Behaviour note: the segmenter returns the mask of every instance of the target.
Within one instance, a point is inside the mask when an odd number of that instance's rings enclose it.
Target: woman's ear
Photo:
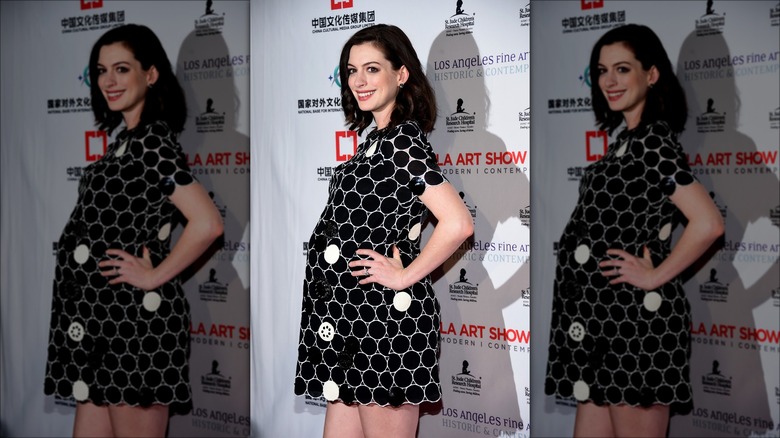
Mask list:
[[[660,77],[660,73],[656,66],[651,66],[651,67],[648,72],[648,84],[651,86],[658,82],[658,81]]]
[[[150,87],[154,85],[157,81],[159,78],[159,73],[157,69],[156,70],[156,66],[152,65],[146,72],[146,77],[148,86]]]
[[[406,67],[405,66],[401,66],[398,71],[399,79],[399,85],[407,82],[409,77],[409,73]]]

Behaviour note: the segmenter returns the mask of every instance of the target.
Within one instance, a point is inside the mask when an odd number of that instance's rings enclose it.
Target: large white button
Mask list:
[[[329,380],[323,384],[323,395],[327,401],[334,401],[338,399],[339,393],[339,387],[333,380]]]
[[[327,322],[323,322],[318,329],[318,333],[319,337],[325,341],[329,342],[333,339],[335,335],[335,331],[333,325]]]
[[[156,311],[160,307],[161,301],[161,296],[156,292],[152,291],[148,292],[144,295],[143,302],[143,306],[147,311],[152,312]]]
[[[650,292],[645,295],[643,300],[643,304],[646,309],[651,312],[657,311],[660,307],[662,303],[662,298],[660,294],[656,292]]]
[[[585,264],[590,257],[590,250],[588,246],[583,244],[577,247],[575,251],[574,257],[577,262],[581,264]]]
[[[660,228],[659,235],[659,239],[663,241],[667,240],[670,237],[672,229],[672,223],[668,223],[664,225]]]
[[[84,401],[88,399],[89,393],[89,388],[87,384],[81,380],[77,380],[79,381],[74,382],[72,387],[73,393],[74,398],[78,401]]]
[[[570,326],[568,333],[571,339],[579,343],[585,336],[585,329],[583,325],[579,322],[573,322]]]
[[[170,235],[171,229],[171,223],[167,223],[160,227],[160,228],[158,232],[158,240],[163,240],[167,239]]]
[[[401,312],[405,312],[410,306],[411,302],[411,297],[409,293],[405,292],[399,292],[395,294],[393,301],[393,305],[395,309]]]
[[[420,236],[421,228],[421,224],[417,223],[410,228],[409,233],[409,239],[411,240],[415,240]]]
[[[74,322],[69,325],[68,331],[68,336],[74,341],[79,342],[83,339],[84,335],[84,329],[83,325],[78,322]]]
[[[75,250],[73,254],[74,260],[79,264],[83,264],[88,260],[89,254],[89,249],[87,245],[81,244]]]
[[[574,385],[573,389],[574,397],[579,401],[586,401],[589,396],[589,386],[582,380],[578,380]]]
[[[324,253],[324,257],[325,261],[331,264],[335,263],[338,259],[339,255],[339,249],[337,245],[331,243],[326,249]]]

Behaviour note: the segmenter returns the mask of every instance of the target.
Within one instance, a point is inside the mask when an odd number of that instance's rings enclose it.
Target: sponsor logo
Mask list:
[[[748,326],[739,326],[731,324],[717,323],[692,322],[690,329],[693,343],[705,345],[710,345],[718,347],[728,347],[746,350],[758,350],[776,353],[780,344],[780,332],[776,329],[769,329],[760,327]]]
[[[227,302],[228,289],[227,285],[219,282],[216,276],[216,269],[211,268],[209,272],[209,280],[203,283],[199,287],[199,292],[201,301],[220,302]]]
[[[464,101],[462,98],[458,98],[456,104],[456,111],[446,117],[445,121],[447,132],[452,133],[473,132],[476,121],[476,112],[471,113],[467,112],[464,105]]]
[[[330,3],[331,10],[337,10],[341,9],[352,8],[354,3],[354,0],[331,0]]]
[[[565,114],[570,113],[591,112],[592,110],[591,97],[578,97],[560,98],[548,99],[548,114]]]
[[[473,411],[449,407],[444,407],[441,412],[442,416],[442,426],[451,429],[472,434],[500,437],[528,438],[530,433],[530,423],[525,425],[521,419],[491,415],[486,412]]]
[[[775,428],[771,418],[763,418],[759,416],[741,414],[735,411],[725,411],[709,408],[698,407],[693,410],[692,414],[693,426],[697,428],[707,430],[706,436],[713,436],[712,430],[724,436],[772,436],[771,433],[767,435],[767,431],[771,431]]]
[[[330,81],[332,87],[334,84],[339,88],[341,88],[340,75],[340,68],[337,64],[333,72],[328,78]]]
[[[776,75],[780,70],[780,66],[777,62],[780,58],[780,51],[768,52],[750,52],[746,54],[737,54],[705,58],[696,58],[683,61],[683,74],[681,79],[685,81],[693,81],[719,79],[768,74]]]
[[[774,226],[780,227],[780,204],[778,204],[779,205],[770,210],[769,214],[771,222]]]
[[[191,416],[192,426],[196,428],[209,431],[209,436],[214,436],[214,432],[223,434],[227,436],[231,435],[236,436],[249,436],[250,432],[250,416],[236,413],[204,408],[195,406],[192,410]]]
[[[61,98],[47,99],[47,114],[53,114],[74,113],[81,112],[87,112],[91,111],[91,101],[89,97],[82,97],[80,98]]]
[[[81,10],[85,10],[101,8],[103,5],[103,0],[80,0],[80,8]]]
[[[473,375],[469,369],[469,363],[467,360],[463,360],[461,373],[451,376],[452,391],[455,393],[480,396],[481,395],[482,385],[482,378]]]
[[[520,294],[520,299],[521,297],[523,307],[530,307],[530,300],[531,292],[530,288],[525,288],[527,289],[521,289]]]
[[[480,239],[476,239],[473,241],[466,241],[459,246],[450,258],[454,260],[483,261],[519,264],[526,263],[529,259],[530,244],[526,244],[506,241],[484,241]],[[461,276],[465,273],[461,272]]]
[[[522,225],[526,226],[530,226],[531,216],[531,210],[530,205],[527,205],[526,207],[519,209],[518,216],[520,220]]]
[[[440,324],[441,343],[452,344],[491,350],[530,353],[530,331],[519,329],[494,326],[488,326],[470,323],[462,323],[458,325],[451,322],[446,322],[442,320]]]
[[[579,77],[579,79],[581,83],[581,85],[584,84],[588,86],[588,88],[591,88],[592,86],[590,78],[590,65],[586,66],[583,72]]]
[[[185,154],[190,171],[195,175],[249,175],[250,153],[241,151],[237,152],[225,152],[213,151],[211,152],[200,152],[192,154]]]
[[[436,154],[437,163],[441,170],[445,174],[503,174],[517,174],[527,172],[528,168],[525,165],[528,158],[528,151],[510,150],[490,152],[464,152],[456,153]]]
[[[586,131],[586,161],[591,162],[597,161],[600,159],[606,154],[608,146],[608,135],[606,131]]]
[[[702,376],[702,383],[703,391],[707,393],[729,396],[731,392],[732,377],[723,375],[720,369],[720,365],[717,360],[713,360],[711,372]]]
[[[780,307],[780,287],[773,289],[770,293],[770,297],[773,303],[774,307]]]
[[[231,384],[232,377],[225,377],[219,369],[219,362],[213,359],[212,364],[211,372],[201,376],[201,383],[202,391],[205,393],[230,396]]]
[[[225,16],[224,11],[221,15],[215,12],[213,8],[213,0],[207,0],[205,3],[205,10],[203,15],[194,20],[194,27],[196,36],[200,36],[217,35],[221,34],[225,23]]]
[[[744,241],[725,239],[722,248],[714,255],[712,259],[717,261],[728,262],[739,261],[760,264],[772,264],[776,263],[780,257],[780,244],[776,244],[754,241]]]
[[[93,162],[99,160],[106,153],[108,144],[107,132],[98,130],[99,131],[85,131],[85,158],[87,162]]]
[[[183,60],[180,65],[183,72],[181,79],[184,81],[216,80],[244,76],[249,75],[250,65],[250,54],[240,54],[238,55],[229,55],[217,56],[210,58],[200,58]]]
[[[581,10],[588,10],[592,9],[603,8],[604,4],[604,0],[581,0]]]
[[[714,106],[714,100],[710,97],[707,101],[706,111],[704,112],[696,118],[697,132],[701,133],[722,132],[724,131],[726,122],[726,113],[717,112]]]
[[[478,53],[471,56],[457,58],[439,59],[433,61],[434,71],[432,80],[437,81],[444,81],[468,79],[497,76],[514,75],[529,73],[529,52],[513,52],[501,52],[491,55],[482,55]]]
[[[444,23],[445,32],[446,36],[467,35],[472,34],[475,23],[475,14],[473,13],[469,14],[465,9],[463,0],[457,0],[455,6],[455,13],[445,20]]]
[[[773,129],[780,129],[780,107],[777,107],[777,108],[770,112],[769,115],[770,128]]]
[[[77,403],[75,399],[73,397],[65,398],[57,394],[54,394],[54,404],[60,406],[68,407],[71,408],[75,408],[77,407]]]
[[[758,151],[734,151],[687,154],[689,166],[694,174],[736,174],[748,176],[752,174],[778,173],[778,151]]]
[[[358,143],[357,131],[348,130],[346,131],[335,131],[335,139],[336,161],[341,162],[347,161],[357,153]]]
[[[718,281],[717,276],[717,270],[713,268],[710,271],[709,280],[706,282],[700,285],[699,289],[701,298],[703,301],[718,302],[727,302],[728,300],[729,289],[728,288],[729,284],[724,284]]]
[[[95,12],[81,15],[61,18],[60,23],[64,34],[88,31],[103,30],[125,24],[125,10],[104,12]],[[91,1],[81,0],[81,10],[92,10],[102,8],[102,0],[98,1]]]
[[[714,7],[714,1],[708,0],[706,3],[706,13],[695,21],[696,36],[704,36],[722,34],[725,23],[725,14],[721,15],[716,13]]]
[[[328,98],[322,97],[320,98],[298,99],[297,102],[298,114],[310,114],[334,112],[342,112],[341,97],[334,97]]]
[[[770,13],[769,13],[771,26],[780,26],[780,2],[778,2],[778,4],[771,9],[770,8]]]
[[[475,285],[468,281],[466,268],[461,268],[459,275],[459,280],[449,286],[450,298],[452,301],[469,302],[477,302],[478,294],[478,284]]]
[[[564,17],[561,22],[563,34],[590,31],[604,30],[619,26],[626,24],[626,10],[619,10],[608,12],[596,12],[573,16]],[[594,9],[602,9],[604,1],[591,0],[593,1],[583,0],[580,7],[584,11],[590,11]]]
[[[518,120],[520,124],[520,128],[523,129],[530,129],[530,117],[531,119],[530,111],[530,107],[527,107],[527,108],[523,110],[518,113]]]
[[[312,33],[322,33],[352,30],[352,31],[373,25],[376,21],[376,14],[374,10],[367,10],[356,12],[347,12],[334,15],[316,17],[311,19]],[[354,2],[345,0],[337,1],[331,0],[331,11],[341,11],[352,8]]]
[[[89,65],[85,66],[82,72],[78,77],[80,84],[84,85],[88,88],[92,87],[91,86],[89,75]]]
[[[250,346],[250,328],[247,326],[239,326],[231,324],[227,324],[208,322],[200,322],[192,320],[190,324],[191,343],[195,344],[243,349],[249,350]]]
[[[212,98],[208,98],[206,104],[206,110],[195,118],[196,131],[200,133],[223,132],[225,123],[225,112],[217,112],[213,106],[214,103]]]
[[[526,404],[530,405],[530,399],[531,395],[530,392],[530,388],[526,386],[525,388],[524,386],[524,392],[526,399]]]
[[[530,25],[530,18],[531,12],[530,3],[527,3],[525,6],[519,9],[519,15],[520,23],[521,27],[526,27]]]

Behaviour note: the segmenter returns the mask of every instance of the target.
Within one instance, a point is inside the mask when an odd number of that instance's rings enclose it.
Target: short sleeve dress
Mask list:
[[[189,307],[177,278],[149,292],[125,284],[109,285],[106,277],[101,276],[98,262],[110,258],[105,253],[108,248],[121,249],[140,257],[144,247],[148,248],[155,266],[169,254],[170,237],[175,207],[168,198],[176,188],[193,182],[185,157],[171,130],[164,122],[155,122],[121,132],[102,158],[86,167],[79,184],[77,203],[58,242],[44,392],[68,399],[102,405],[148,406],[152,404],[171,405],[172,410],[187,410],[192,402],[188,375],[189,339]]]
[[[430,145],[416,122],[408,121],[392,128],[371,132],[350,160],[336,167],[330,182],[328,201],[309,241],[304,284],[299,348],[294,388],[295,394],[352,404],[390,406],[438,401],[441,396],[438,362],[440,308],[428,277],[404,290],[396,291],[374,283],[360,286],[347,264],[361,257],[355,253],[358,248],[371,249],[391,258],[393,244],[399,249],[405,267],[419,254],[421,229],[427,210],[419,197],[428,187],[445,182]]]
[[[675,412],[687,413],[692,406],[689,364],[690,350],[690,307],[678,277],[653,291],[646,291],[627,284],[609,285],[609,279],[600,274],[599,262],[612,258],[605,252],[611,248],[622,249],[641,258],[644,246],[649,249],[655,266],[668,256],[672,231],[679,217],[678,210],[669,198],[677,187],[690,184],[694,179],[682,149],[666,122],[655,122],[620,133],[603,158],[587,167],[581,181],[577,205],[561,236],[558,249],[545,392],[558,398],[604,405],[648,406],[654,404],[670,405]]]

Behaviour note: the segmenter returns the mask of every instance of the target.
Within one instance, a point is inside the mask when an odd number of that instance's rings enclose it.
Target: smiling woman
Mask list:
[[[78,401],[73,436],[165,436],[169,413],[188,411],[192,404],[189,380],[189,308],[177,275],[199,257],[222,232],[222,220],[208,194],[192,176],[176,136],[181,133],[186,115],[184,96],[160,42],[149,28],[130,24],[109,30],[93,46],[89,64],[92,108],[98,127],[110,133],[124,122],[124,127],[102,157],[85,168],[79,184],[77,202],[57,244],[57,264],[54,278],[48,355],[44,393]],[[188,222],[174,247],[170,250],[174,213],[178,209]]]

